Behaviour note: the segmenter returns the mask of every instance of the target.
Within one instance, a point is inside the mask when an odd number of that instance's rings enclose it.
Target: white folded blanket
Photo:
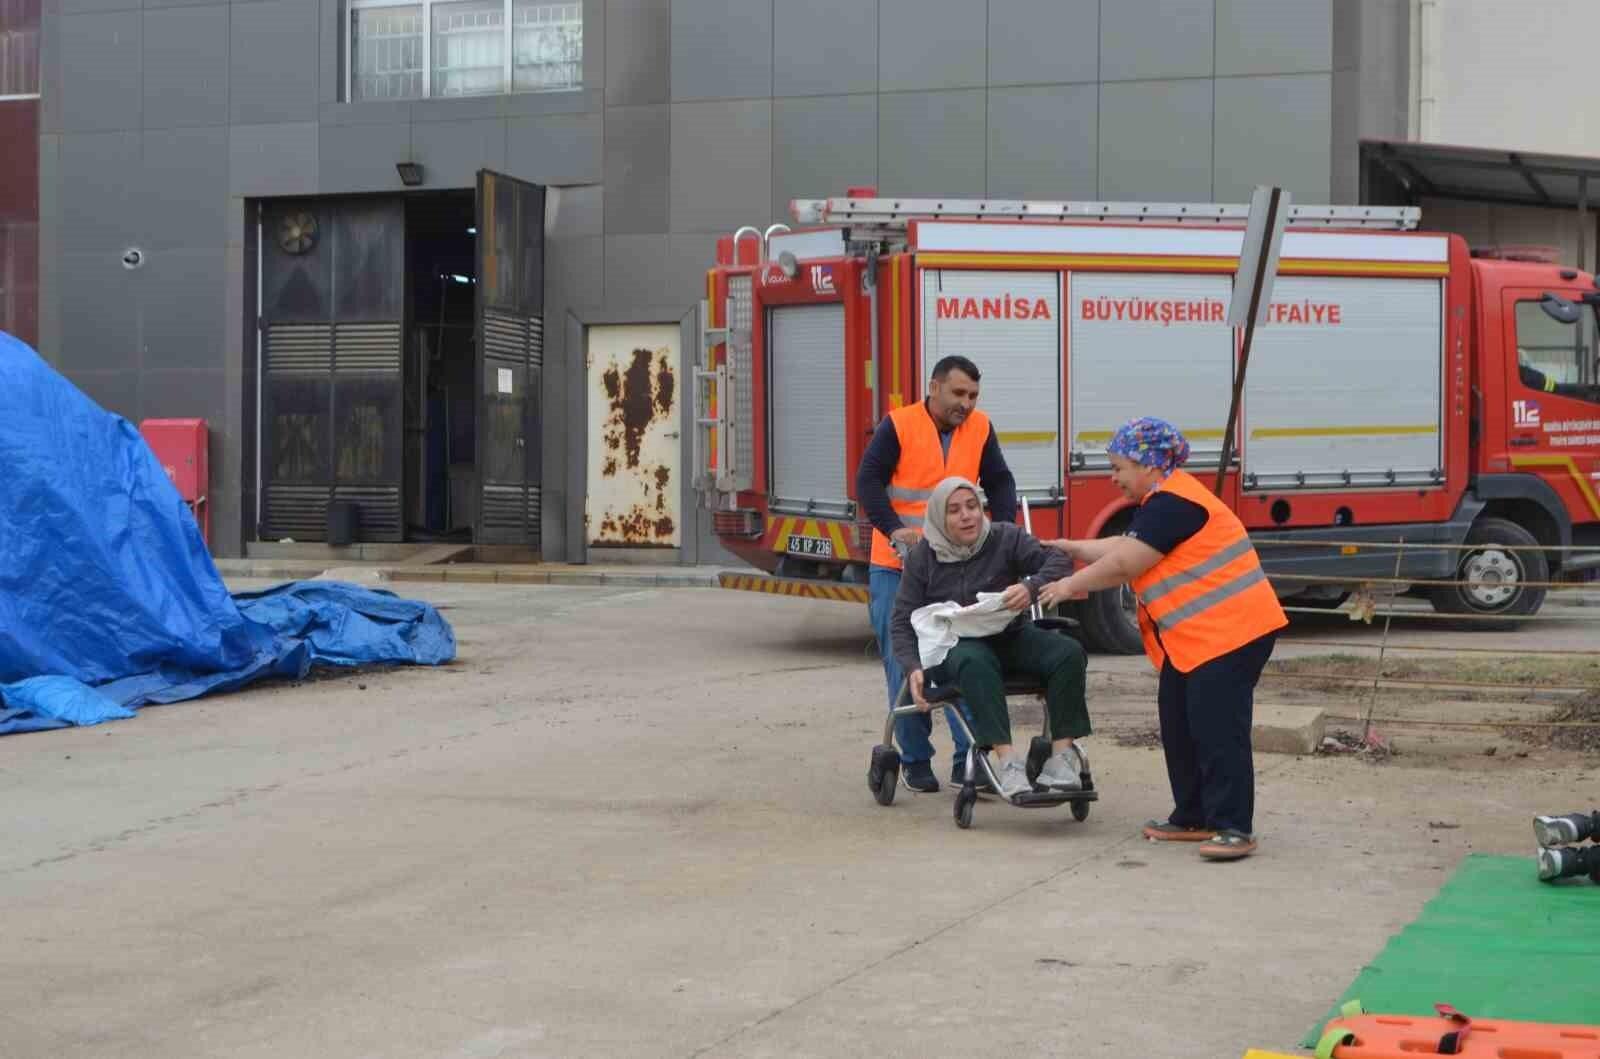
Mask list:
[[[918,639],[918,650],[924,669],[939,665],[961,638],[981,638],[999,634],[1017,618],[1017,613],[1006,608],[1002,602],[1003,593],[978,593],[976,603],[964,607],[954,601],[928,604],[912,612],[910,620]]]

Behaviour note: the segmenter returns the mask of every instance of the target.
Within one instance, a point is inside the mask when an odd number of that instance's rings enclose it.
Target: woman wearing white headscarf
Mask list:
[[[929,604],[953,601],[964,606],[974,604],[979,593],[1003,593],[1003,605],[1012,612],[1024,612],[1036,601],[1040,588],[1071,573],[1071,561],[1012,523],[993,523],[984,515],[982,490],[965,478],[950,477],[939,483],[929,499],[922,538],[908,555],[891,622],[892,648],[908,676],[913,700],[925,710],[932,709],[925,697],[927,683],[959,685],[971,715],[977,746],[992,748],[1001,794],[1007,797],[1032,789],[1026,775],[1025,755],[1014,750],[1004,687],[1006,673],[1023,675],[1045,686],[1054,752],[1039,775],[1039,786],[1060,790],[1080,789],[1083,760],[1073,741],[1091,733],[1085,698],[1086,659],[1082,648],[1071,638],[1036,627],[1020,613],[996,635],[960,639],[941,662],[925,672],[911,615]]]

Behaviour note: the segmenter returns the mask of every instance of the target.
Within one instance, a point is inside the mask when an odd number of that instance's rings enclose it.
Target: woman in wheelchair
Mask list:
[[[1045,689],[1053,752],[1037,778],[1039,787],[1067,791],[1080,789],[1083,759],[1073,742],[1091,732],[1085,697],[1086,657],[1081,645],[1067,635],[1038,628],[1024,614],[1036,601],[1040,588],[1071,573],[1072,561],[1012,523],[993,524],[985,515],[982,490],[965,478],[951,477],[940,483],[930,495],[922,539],[909,551],[891,622],[892,648],[908,676],[911,697],[924,711],[932,708],[925,695],[930,685],[958,685],[972,717],[976,746],[992,748],[992,764],[1003,796],[1009,798],[1035,788],[1026,776],[1026,755],[1014,749],[1005,692],[1006,677],[1034,682]],[[1002,593],[1002,611],[964,617],[954,629],[984,634],[961,636],[938,662],[940,644],[920,645],[913,615],[933,604],[973,605],[980,593]]]

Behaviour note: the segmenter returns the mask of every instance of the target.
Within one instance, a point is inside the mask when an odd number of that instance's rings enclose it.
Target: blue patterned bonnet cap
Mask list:
[[[1167,421],[1152,417],[1142,417],[1130,421],[1117,430],[1107,447],[1108,454],[1125,457],[1147,467],[1169,472],[1185,463],[1190,455],[1190,445],[1179,430]]]

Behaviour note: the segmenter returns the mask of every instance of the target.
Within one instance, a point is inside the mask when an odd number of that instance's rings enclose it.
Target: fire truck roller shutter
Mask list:
[[[1438,279],[1355,277],[1281,277],[1276,283],[1268,326],[1256,330],[1242,411],[1245,487],[1274,490],[1336,486],[1350,485],[1401,488],[1433,485],[1442,467],[1442,287]]]
[[[844,311],[842,304],[779,307],[771,310],[769,335],[773,508],[806,511],[808,503],[815,502],[819,511],[843,514],[848,505],[846,458],[842,442],[846,434],[845,407]]]
[[[979,271],[927,270],[923,278],[921,366],[924,378],[942,356],[963,355],[974,361],[981,373],[979,407],[990,416],[1019,491],[1037,499],[1058,495],[1062,485],[1061,396],[1060,274],[1055,271]]]
[[[1074,470],[1109,471],[1106,447],[1115,429],[1135,417],[1152,416],[1166,419],[1180,428],[1193,446],[1188,469],[1217,465],[1231,397],[1234,332],[1224,321],[1231,292],[1230,277],[1217,275],[1117,273],[1073,273],[1067,278],[1070,322],[1071,449]]]

